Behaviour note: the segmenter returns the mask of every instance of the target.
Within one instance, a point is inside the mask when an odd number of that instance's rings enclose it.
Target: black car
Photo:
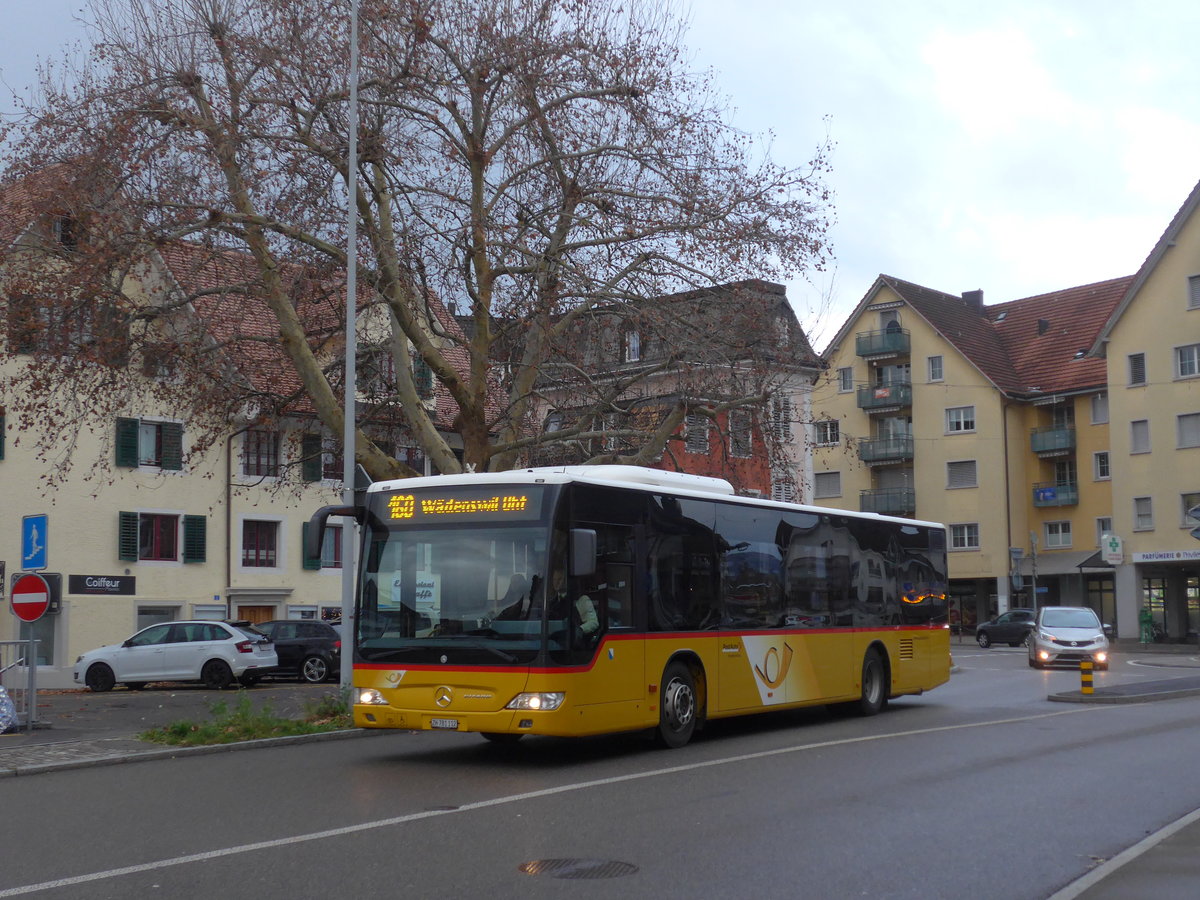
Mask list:
[[[341,640],[338,631],[329,624],[306,620],[277,620],[261,623],[256,623],[255,627],[267,634],[274,643],[279,665],[271,674],[295,673],[308,683],[319,683],[337,678],[339,673]]]
[[[976,638],[980,647],[986,648],[995,643],[1006,643],[1010,646],[1017,647],[1023,644],[1034,626],[1035,620],[1035,611],[1031,609],[1015,608],[976,627]]]

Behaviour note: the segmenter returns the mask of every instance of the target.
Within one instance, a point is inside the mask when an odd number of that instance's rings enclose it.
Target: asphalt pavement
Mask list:
[[[245,695],[256,709],[265,706],[281,716],[299,716],[326,697],[338,695],[338,686],[269,681],[247,691],[214,691],[191,685],[152,685],[141,692],[120,688],[98,695],[85,690],[38,691],[35,728],[0,735],[0,777],[25,776],[74,768],[134,763],[149,759],[175,758],[195,754],[262,748],[288,743],[343,739],[383,733],[356,729],[312,735],[194,748],[169,747],[140,739],[142,732],[181,720],[204,721],[212,716],[214,703],[231,708]],[[1200,892],[1200,808],[1139,842],[1050,896],[1047,900],[1193,900]],[[1138,645],[1115,648],[1109,677],[1089,694],[1080,689],[1048,695],[1050,701],[1084,703],[1134,703],[1159,701],[1200,694],[1200,648],[1193,645]],[[1160,669],[1163,677],[1125,681],[1110,677],[1131,660],[1141,669]],[[952,651],[975,648],[965,642],[952,644]]]

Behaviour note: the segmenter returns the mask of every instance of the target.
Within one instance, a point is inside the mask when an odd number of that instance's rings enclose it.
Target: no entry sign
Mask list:
[[[49,605],[51,597],[50,587],[45,578],[37,574],[28,573],[15,577],[11,592],[11,600],[13,613],[24,622],[35,622],[45,613]]]

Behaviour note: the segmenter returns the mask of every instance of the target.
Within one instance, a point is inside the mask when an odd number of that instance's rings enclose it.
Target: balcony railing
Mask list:
[[[883,355],[906,355],[910,353],[911,339],[908,331],[900,329],[865,332],[856,334],[856,355],[864,357],[873,357]]]
[[[1033,486],[1033,506],[1038,507],[1056,507],[1077,505],[1079,501],[1078,483],[1040,483]]]
[[[858,455],[861,460],[868,463],[899,462],[913,460],[914,446],[912,435],[879,438],[862,438],[858,444]]]
[[[904,515],[911,516],[915,511],[915,489],[881,489],[860,491],[860,511],[892,515]]]
[[[860,387],[857,392],[857,407],[868,412],[877,410],[911,406],[912,402],[912,385],[907,382],[896,382],[887,384],[883,384]]]
[[[1031,430],[1031,449],[1033,453],[1043,456],[1063,455],[1074,449],[1076,445],[1075,427],[1056,427],[1039,428]]]

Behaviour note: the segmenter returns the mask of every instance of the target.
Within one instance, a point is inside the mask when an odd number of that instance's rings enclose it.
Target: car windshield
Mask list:
[[[1095,613],[1089,609],[1067,609],[1047,609],[1043,611],[1042,624],[1046,627],[1069,628],[1099,628],[1099,621]]]

